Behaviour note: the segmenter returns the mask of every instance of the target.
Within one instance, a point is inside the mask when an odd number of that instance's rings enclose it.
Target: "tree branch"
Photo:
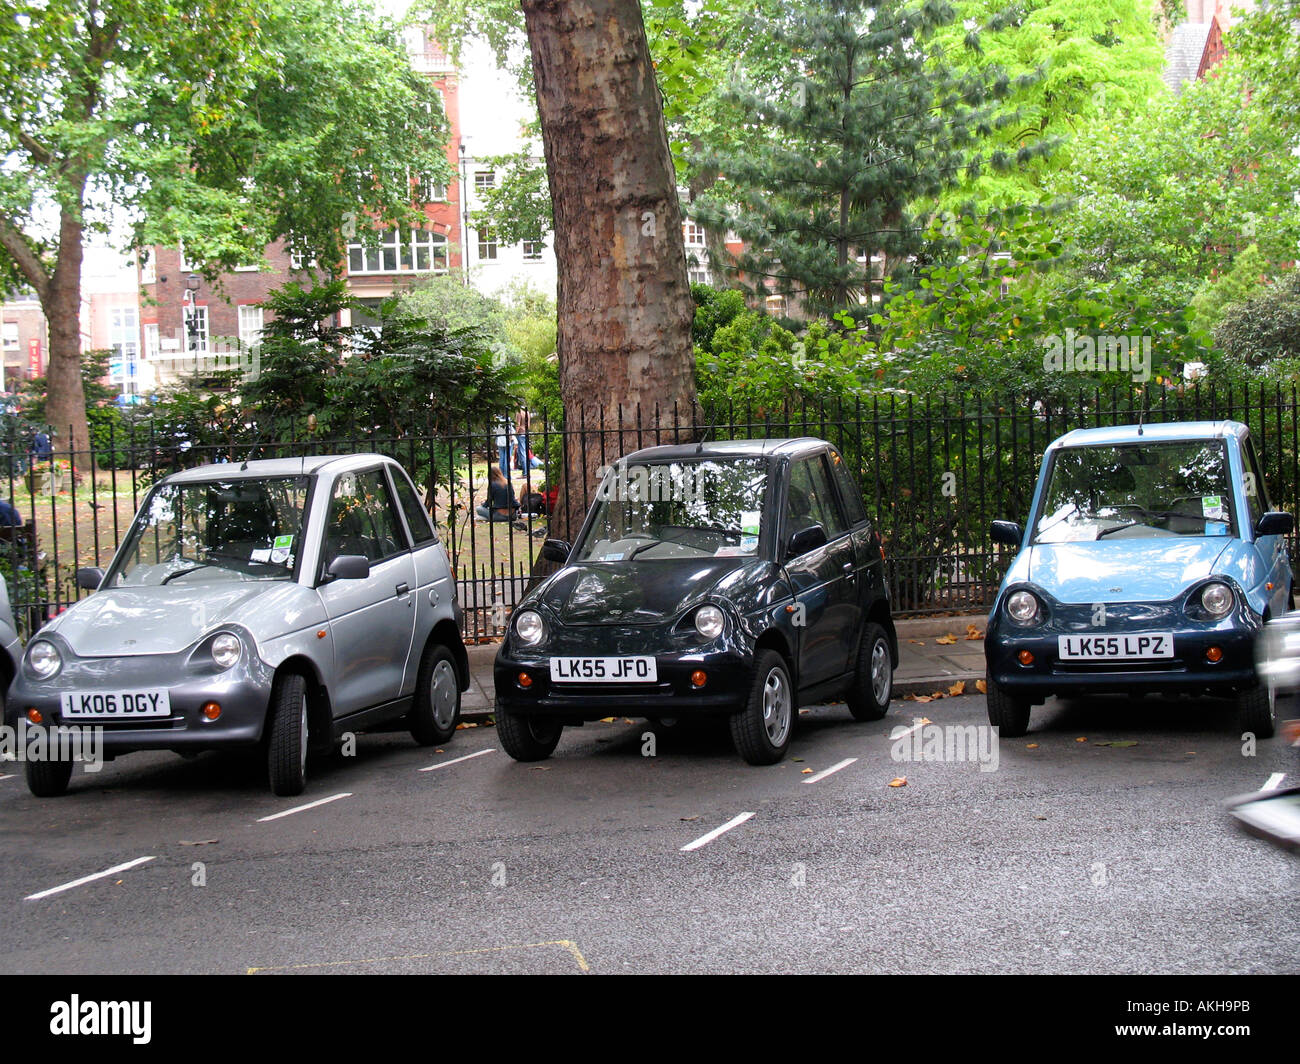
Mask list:
[[[23,276],[32,286],[43,304],[47,296],[50,284],[49,273],[40,256],[27,237],[7,219],[0,215],[0,245],[14,260]]]

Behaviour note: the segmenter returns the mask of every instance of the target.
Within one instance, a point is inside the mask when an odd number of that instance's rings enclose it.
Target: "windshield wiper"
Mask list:
[[[1136,526],[1143,522],[1133,521],[1123,524],[1117,525],[1101,530],[1096,536],[1094,541],[1099,540],[1105,536],[1118,531]]]
[[[173,579],[206,568],[213,566],[205,563],[176,571],[170,574],[161,581],[161,585],[165,585]]]
[[[637,554],[654,546],[661,544],[663,541],[660,539],[653,539],[636,547],[628,554],[624,560],[629,561],[635,558]]]

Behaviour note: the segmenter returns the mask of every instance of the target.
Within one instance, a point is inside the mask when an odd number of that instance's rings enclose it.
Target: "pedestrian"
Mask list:
[[[508,414],[504,414],[497,418],[495,426],[496,433],[494,441],[497,447],[499,459],[498,468],[502,471],[508,471],[515,443],[514,423]]]
[[[33,460],[48,460],[53,458],[53,452],[51,438],[45,430],[41,428],[35,435],[29,452]]]
[[[500,466],[492,465],[489,468],[489,479],[485,501],[476,507],[476,514],[481,519],[494,522],[503,521],[510,522],[514,520],[519,507],[509,480],[502,472]]]
[[[526,406],[521,405],[516,414],[514,426],[516,443],[514,455],[515,463],[515,469],[524,474],[542,465],[541,461],[531,454],[528,444],[528,439],[531,422],[531,416]]]
[[[0,526],[23,526],[25,523],[20,513],[10,500],[0,499]]]

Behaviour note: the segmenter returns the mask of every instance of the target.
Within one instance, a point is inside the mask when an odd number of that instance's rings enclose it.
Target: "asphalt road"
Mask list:
[[[840,705],[806,712],[787,760],[770,768],[747,767],[732,751],[725,727],[657,735],[655,756],[642,756],[646,723],[617,721],[567,731],[554,758],[539,765],[518,765],[502,752],[491,727],[462,730],[441,753],[418,748],[403,732],[360,737],[355,756],[313,760],[306,794],[293,800],[272,797],[250,757],[132,755],[89,775],[78,770],[67,797],[41,800],[28,795],[19,766],[1,765],[0,846],[0,972],[570,973],[657,972],[1010,972],[1147,973],[1300,971],[1300,911],[1295,860],[1234,829],[1217,803],[1238,793],[1300,782],[1300,757],[1276,738],[1246,757],[1226,704],[1210,702],[1055,702],[1036,710],[1030,736],[1000,743],[996,771],[971,760],[896,761],[890,735],[924,713],[936,725],[984,725],[984,698],[970,695],[921,705],[896,701],[884,722],[856,724]],[[66,889],[67,884],[144,858],[141,863]]]

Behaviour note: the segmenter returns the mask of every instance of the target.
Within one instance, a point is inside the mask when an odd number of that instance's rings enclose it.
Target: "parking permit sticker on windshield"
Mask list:
[[[1201,500],[1203,517],[1210,521],[1221,521],[1225,519],[1223,500],[1221,496],[1204,496]]]
[[[1228,526],[1226,522],[1205,521],[1205,536],[1223,536],[1228,534]]]
[[[761,516],[761,511],[747,511],[741,513],[740,526],[741,532],[747,534],[755,536],[759,535]]]
[[[282,564],[289,559],[294,537],[292,534],[276,536],[273,542],[273,548],[270,555],[270,559],[272,563]]]

